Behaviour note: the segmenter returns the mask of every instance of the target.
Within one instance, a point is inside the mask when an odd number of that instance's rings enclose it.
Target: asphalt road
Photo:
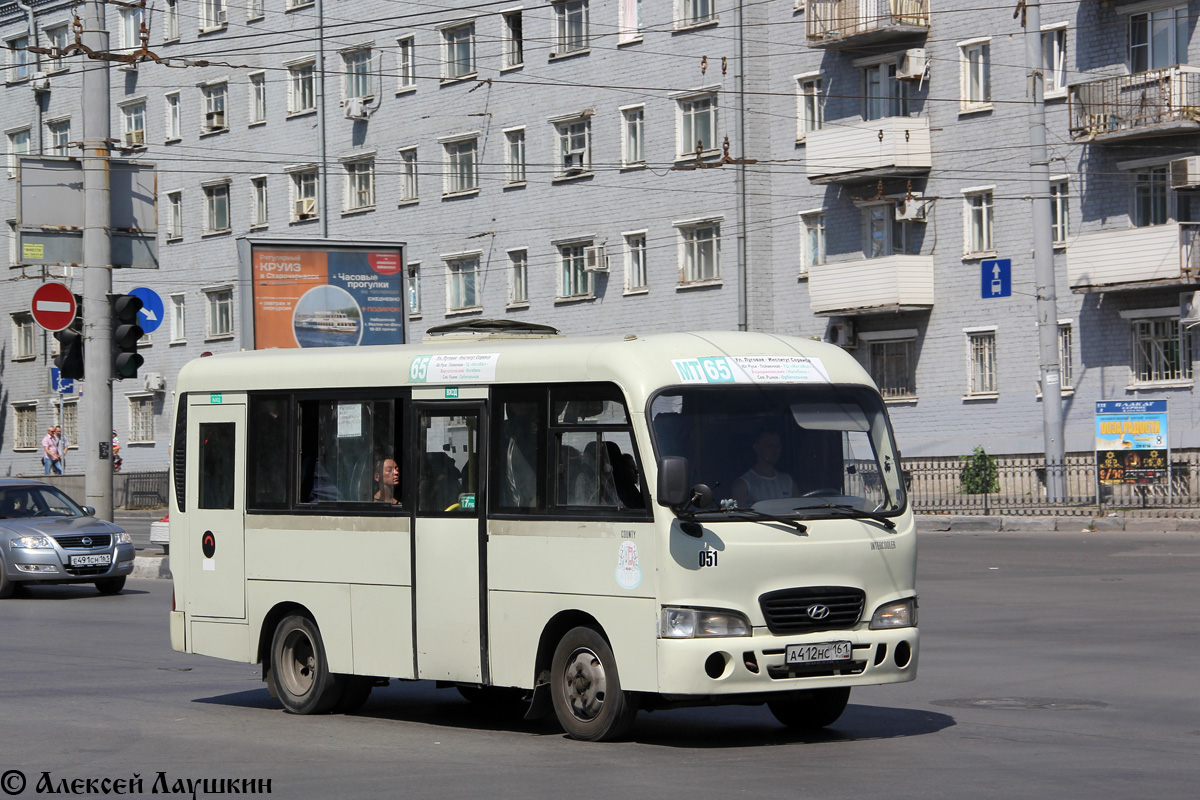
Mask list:
[[[121,596],[100,597],[89,587],[43,587],[0,603],[0,772],[23,772],[30,798],[44,770],[54,779],[141,777],[147,795],[161,770],[169,779],[266,778],[274,796],[289,798],[718,798],[1089,798],[1195,797],[1195,758],[1200,755],[1200,624],[1196,572],[1200,562],[1200,537],[1195,534],[923,534],[921,538],[921,665],[916,683],[854,690],[847,713],[827,733],[803,739],[780,727],[764,708],[693,709],[640,715],[630,741],[600,745],[569,741],[551,725],[489,715],[426,683],[397,683],[376,692],[358,716],[295,717],[284,714],[269,697],[254,666],[173,653],[167,638],[170,581],[131,581]],[[5,774],[1,788],[16,786],[16,776]]]

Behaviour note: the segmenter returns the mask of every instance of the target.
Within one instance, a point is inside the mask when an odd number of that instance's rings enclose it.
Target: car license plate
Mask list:
[[[786,664],[801,664],[834,662],[850,660],[852,653],[852,647],[850,641],[839,641],[813,644],[793,645],[788,645],[786,649]]]
[[[93,566],[110,565],[112,558],[111,554],[104,554],[100,555],[74,555],[70,556],[70,565],[74,567],[83,566]]]

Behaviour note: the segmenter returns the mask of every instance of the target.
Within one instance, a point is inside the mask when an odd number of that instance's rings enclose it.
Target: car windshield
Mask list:
[[[15,487],[0,488],[0,518],[9,519],[55,516],[75,517],[84,516],[82,509],[58,489],[48,486],[21,486]]]
[[[881,398],[869,388],[809,384],[780,386],[712,386],[671,389],[658,394],[651,402],[650,410],[658,458],[680,455],[688,460],[692,485],[705,484],[713,491],[714,503],[700,513],[745,507],[780,516],[827,517],[856,516],[871,513],[896,514],[904,508],[906,500],[895,445]]]

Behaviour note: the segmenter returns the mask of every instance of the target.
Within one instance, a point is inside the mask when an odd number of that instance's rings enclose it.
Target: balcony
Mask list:
[[[1073,140],[1106,142],[1200,131],[1200,67],[1181,65],[1129,75],[1117,76],[1070,86],[1070,135]]]
[[[928,310],[933,306],[934,290],[933,255],[893,255],[884,257],[845,262],[830,263],[809,267],[809,290],[811,312],[820,315],[840,315],[922,310]]]
[[[817,184],[858,182],[890,177],[922,175],[931,169],[931,149],[928,117],[890,117],[868,121],[857,121],[847,124],[837,123],[808,133],[806,141],[806,172],[810,181]]]
[[[1200,280],[1200,223],[1184,223],[1173,222],[1163,225],[1102,231],[1079,235],[1070,241],[1066,250],[1068,279],[1071,290],[1077,293],[1143,288],[1166,285],[1183,284]]]
[[[929,27],[928,0],[806,0],[806,42],[812,47],[857,47],[865,44],[881,42],[891,39],[928,33]]]

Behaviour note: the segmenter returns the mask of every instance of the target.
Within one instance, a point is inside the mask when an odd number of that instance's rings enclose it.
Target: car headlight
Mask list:
[[[699,609],[676,607],[663,607],[661,617],[660,634],[661,638],[683,639],[717,637],[751,636],[751,627],[749,621],[744,615],[734,611],[714,609]]]
[[[121,531],[113,535],[113,537],[115,544],[132,544],[132,540],[131,535],[127,532]]]
[[[915,597],[884,604],[876,609],[869,624],[869,629],[874,630],[913,627],[917,627],[917,600]]]
[[[36,535],[26,535],[10,540],[10,547],[14,549],[52,549],[53,545],[48,537]]]

